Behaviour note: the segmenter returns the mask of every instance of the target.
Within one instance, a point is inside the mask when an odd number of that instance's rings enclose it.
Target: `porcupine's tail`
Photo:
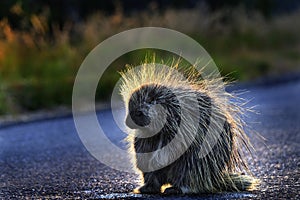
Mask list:
[[[224,178],[224,179],[226,187],[225,190],[230,191],[251,191],[256,190],[260,182],[260,181],[252,176],[246,175],[242,173],[233,173],[228,175]]]

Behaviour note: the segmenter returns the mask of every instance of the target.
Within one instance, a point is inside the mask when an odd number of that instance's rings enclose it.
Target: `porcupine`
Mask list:
[[[121,73],[122,77],[121,92],[124,101],[127,114],[125,122],[129,133],[126,139],[129,144],[129,152],[132,156],[132,161],[137,171],[141,173],[142,186],[134,190],[135,193],[158,193],[162,192],[167,194],[180,193],[213,193],[227,191],[242,191],[255,189],[259,182],[257,178],[244,174],[249,171],[241,149],[249,150],[251,145],[248,138],[244,132],[244,123],[240,116],[243,110],[238,104],[227,100],[235,97],[231,93],[227,93],[224,89],[225,84],[221,78],[211,78],[205,79],[201,78],[201,71],[191,70],[183,72],[184,76],[177,72],[179,61],[169,67],[162,67],[154,63],[143,64],[136,70],[131,67]],[[207,148],[209,152],[199,155],[203,146]],[[205,140],[206,136],[213,139],[213,144]],[[172,142],[177,135],[180,139],[173,143]],[[192,122],[195,117],[196,121]]]

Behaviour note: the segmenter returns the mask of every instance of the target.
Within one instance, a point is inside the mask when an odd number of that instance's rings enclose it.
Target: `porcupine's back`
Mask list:
[[[131,144],[131,149],[133,153],[133,159],[139,169],[143,171],[141,165],[147,162],[135,154],[138,153],[145,153],[154,151],[167,145],[174,137],[178,132],[181,120],[180,106],[177,98],[191,111],[196,108],[198,110],[199,118],[198,131],[195,138],[186,137],[189,142],[183,141],[183,145],[174,146],[172,152],[170,150],[169,155],[177,154],[177,149],[188,143],[186,151],[174,162],[156,171],[159,173],[164,174],[170,171],[181,171],[179,175],[169,175],[170,182],[175,183],[184,181],[191,186],[192,192],[216,192],[226,190],[250,190],[256,180],[251,177],[237,174],[238,169],[246,168],[246,164],[241,156],[240,147],[237,146],[238,142],[243,142],[247,144],[248,140],[243,131],[242,126],[242,122],[237,116],[239,113],[240,109],[237,105],[227,104],[225,100],[232,96],[221,89],[225,85],[218,85],[223,82],[219,80],[199,80],[197,76],[185,78],[179,74],[174,73],[173,69],[158,68],[155,64],[148,64],[143,66],[137,71],[130,69],[123,76],[122,95],[127,106],[127,111],[131,113],[132,105],[146,96],[155,99],[156,103],[162,105],[169,113],[164,126],[158,133],[151,137],[147,138],[142,138],[134,137],[136,133],[129,134],[128,140]],[[216,130],[220,129],[220,133],[216,135],[216,142],[209,153],[204,157],[199,154],[209,126]],[[217,120],[212,119],[223,118],[225,121],[219,124]],[[179,134],[188,135],[191,131],[187,130]],[[197,107],[189,107],[189,104],[194,105],[196,100]],[[182,174],[187,177],[183,179]],[[213,131],[208,134],[215,134]],[[159,102],[157,99],[164,100]]]

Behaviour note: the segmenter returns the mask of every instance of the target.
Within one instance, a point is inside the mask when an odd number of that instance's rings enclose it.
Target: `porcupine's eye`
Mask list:
[[[145,102],[147,105],[147,106],[151,106],[156,104],[156,100],[152,97],[148,97]]]

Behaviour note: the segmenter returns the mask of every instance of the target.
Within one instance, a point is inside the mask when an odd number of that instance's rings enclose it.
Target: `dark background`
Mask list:
[[[42,1],[36,0],[8,0],[0,1],[0,115],[15,114],[44,109],[54,109],[59,106],[70,107],[73,84],[78,68],[88,53],[98,44],[109,37],[128,29],[146,26],[155,26],[169,28],[186,34],[201,44],[209,53],[219,68],[221,74],[229,80],[240,81],[251,81],[267,77],[286,76],[299,73],[300,67],[300,38],[299,34],[300,22],[299,1],[295,0],[284,1],[276,0],[231,0],[227,1],[215,0],[190,0],[186,1],[172,0],[155,0],[151,1],[141,0],[108,1],[50,0]],[[146,55],[155,52],[158,58],[168,60],[172,55],[153,50],[145,50],[128,53],[120,57],[112,64],[101,78],[96,96],[96,101],[109,101],[112,90],[116,82],[120,77],[117,71],[122,71],[126,64],[136,65],[141,63]]]

